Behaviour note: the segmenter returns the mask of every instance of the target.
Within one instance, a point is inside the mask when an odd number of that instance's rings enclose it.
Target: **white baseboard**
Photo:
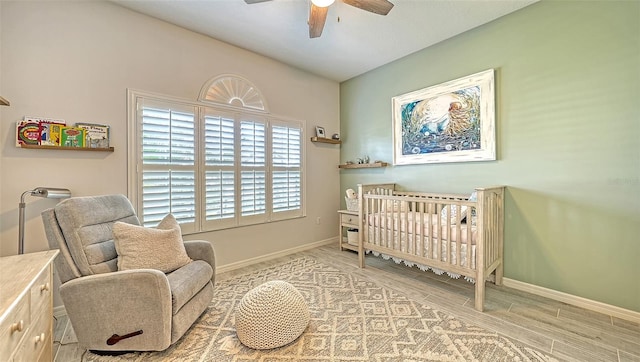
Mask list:
[[[531,293],[537,295],[583,308],[633,322],[640,323],[640,312],[633,311],[615,306],[592,300],[562,292],[507,278],[503,278],[503,285],[515,289]]]
[[[303,251],[330,244],[336,244],[337,248],[338,237],[327,239],[284,250],[248,259],[233,263],[227,264],[220,266],[216,266],[216,273],[223,273],[245,267],[250,265],[284,256]]]

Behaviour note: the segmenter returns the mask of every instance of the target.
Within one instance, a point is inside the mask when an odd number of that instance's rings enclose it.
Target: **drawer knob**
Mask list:
[[[48,282],[40,286],[40,292],[48,291],[50,289],[50,285]]]
[[[36,336],[35,339],[35,344],[39,344],[37,343],[42,342],[45,340],[45,333],[41,333],[41,334]]]
[[[10,329],[12,333],[17,331],[18,332],[22,332],[24,328],[24,321],[22,320],[18,321],[20,322],[14,323],[12,324]]]

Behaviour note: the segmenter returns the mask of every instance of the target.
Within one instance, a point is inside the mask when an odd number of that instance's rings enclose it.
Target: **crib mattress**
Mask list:
[[[467,244],[460,244],[460,261],[458,261],[458,243],[439,239],[431,238],[431,244],[428,238],[414,238],[410,233],[408,239],[406,233],[395,231],[393,237],[382,240],[379,235],[372,229],[368,229],[368,242],[364,244],[367,249],[367,243],[377,245],[411,254],[425,258],[436,260],[467,268],[469,268],[467,261]],[[470,268],[475,270],[476,249],[476,245],[471,245],[471,263]],[[438,255],[438,243],[440,243],[440,255]]]

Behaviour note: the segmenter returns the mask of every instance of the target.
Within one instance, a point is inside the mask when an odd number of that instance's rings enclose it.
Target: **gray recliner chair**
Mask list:
[[[118,271],[116,250],[112,230],[113,224],[117,221],[141,225],[129,200],[122,194],[89,197],[76,197],[64,200],[51,209],[45,210],[42,214],[45,230],[50,247],[61,251],[54,263],[55,269],[61,281],[60,294],[81,348],[100,351],[158,351],[166,349],[180,338],[206,309],[213,297],[215,278],[215,255],[211,244],[206,241],[184,241],[186,252],[193,261],[168,274],[152,269],[139,269]]]

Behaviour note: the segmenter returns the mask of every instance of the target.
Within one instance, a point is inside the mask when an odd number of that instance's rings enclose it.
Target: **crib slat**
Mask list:
[[[421,206],[421,211],[418,216],[420,227],[418,228],[419,238],[419,242],[421,246],[421,250],[419,255],[422,257],[427,257],[429,249],[428,244],[427,236],[429,233],[431,221],[430,218],[428,219],[429,214],[428,210],[429,206],[427,202],[422,202],[420,208]]]
[[[461,262],[462,236],[461,228],[462,224],[462,219],[467,215],[468,207],[464,214],[462,212],[462,207],[458,204],[457,213],[458,216],[456,220],[456,235],[455,241],[456,249],[456,256],[455,263],[451,259],[452,264],[456,264],[460,266],[463,264]],[[450,232],[447,239],[450,240],[447,242],[451,245],[453,239],[452,232]]]
[[[410,211],[410,213],[412,222],[411,239],[411,245],[410,243],[411,248],[409,249],[409,253],[413,255],[416,255],[416,237],[417,229],[418,225],[422,225],[416,222],[416,216],[415,211],[416,203],[417,202],[413,201],[408,204],[408,216]]]
[[[423,237],[423,241],[425,250],[424,256],[427,258],[431,259],[432,257],[432,243],[433,227],[433,223],[431,219],[431,213],[433,206],[432,202],[428,204],[429,215],[426,216],[430,218],[429,219],[426,224],[427,226],[427,231],[426,236]],[[424,213],[421,215],[424,216]],[[424,222],[423,218],[422,221]]]
[[[473,219],[473,213],[476,209],[475,205],[468,208],[466,235],[467,235],[466,250],[466,256],[464,266],[468,268],[472,268],[472,265],[470,261],[472,257],[472,241]]]
[[[375,210],[377,211],[376,215],[376,219],[377,231],[376,229],[377,240],[376,244],[378,245],[382,245],[382,220],[380,211],[381,209],[381,200],[377,199],[378,208]]]
[[[385,214],[385,218],[387,221],[387,232],[385,235],[387,243],[386,242],[387,248],[395,249],[394,245],[393,244],[394,242],[393,237],[395,234],[395,222],[393,222],[393,207],[391,210],[391,219],[388,214],[389,213]],[[389,206],[386,199],[383,202],[387,205],[384,205],[388,208]]]
[[[450,211],[446,204],[441,206],[445,209],[445,218],[440,217],[440,227],[438,231],[437,230],[438,235],[437,244],[439,248],[438,256],[438,260],[443,261],[441,262],[446,262],[446,252],[443,252],[443,250],[446,245],[442,240],[443,234],[448,227],[450,231]]]
[[[382,213],[381,212],[382,203],[383,201],[382,200],[378,200],[379,207],[381,207],[377,210],[377,214],[379,221],[379,225],[378,223],[379,230],[378,241],[379,245],[384,246],[386,245],[384,243],[383,245],[384,238],[384,234],[383,236],[384,229],[386,226],[386,221],[383,217]]]
[[[410,242],[411,244],[410,237],[408,221],[408,216],[406,208],[407,207],[403,208],[404,202],[405,201],[400,201],[400,202],[399,206],[400,220],[402,220],[402,226],[400,226],[400,231],[405,230],[404,232],[406,235],[406,239],[403,251],[405,253],[409,253],[410,247]]]

